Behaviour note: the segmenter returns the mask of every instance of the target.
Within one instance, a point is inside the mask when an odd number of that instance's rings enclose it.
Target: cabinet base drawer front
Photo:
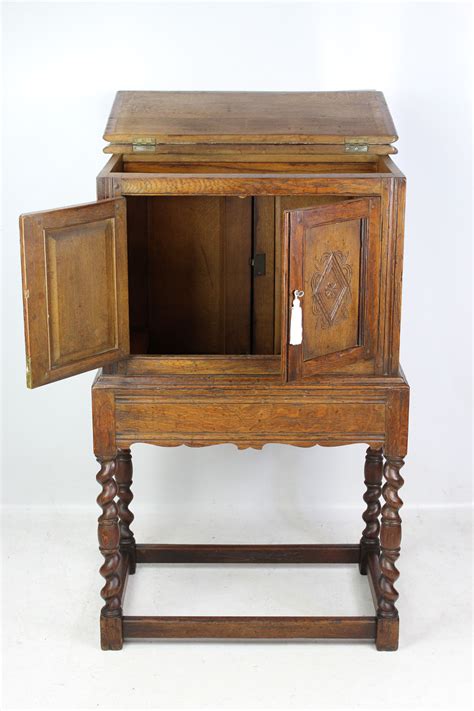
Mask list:
[[[260,447],[267,443],[289,443],[304,446],[318,444],[331,445],[360,442],[378,444],[383,443],[385,432],[385,401],[370,399],[346,403],[328,400],[303,403],[295,401],[284,401],[262,402],[256,399],[249,402],[249,397],[217,402],[212,398],[190,399],[186,402],[155,397],[117,396],[115,408],[117,446],[125,447],[135,442],[145,442],[170,446],[182,444],[198,446],[220,443],[233,443],[241,447]]]

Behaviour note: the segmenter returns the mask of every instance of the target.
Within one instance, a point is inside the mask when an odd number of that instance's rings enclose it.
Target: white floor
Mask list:
[[[469,509],[403,510],[404,536],[398,589],[400,593],[401,641],[398,653],[378,653],[370,642],[252,642],[128,642],[121,652],[100,652],[98,639],[99,587],[99,558],[95,538],[95,510],[62,511],[30,509],[5,510],[3,517],[3,709],[359,709],[470,709],[471,667],[471,513]],[[374,614],[366,578],[359,575],[355,566],[236,566],[146,566],[129,580],[125,614]],[[140,542],[357,542],[360,532],[360,510],[333,511],[318,522],[318,512],[310,511],[300,526],[290,515],[278,521],[244,521],[245,517],[229,510],[218,520],[210,514],[201,521],[168,521],[165,513],[141,515],[134,528]]]

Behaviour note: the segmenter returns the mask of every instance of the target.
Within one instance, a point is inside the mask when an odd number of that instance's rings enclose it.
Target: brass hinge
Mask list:
[[[345,152],[348,153],[367,153],[368,151],[368,144],[351,142],[346,142],[345,145]]]
[[[27,355],[26,360],[26,383],[28,388],[32,388],[32,383],[31,362],[31,357]]]
[[[152,138],[137,138],[133,140],[132,147],[133,152],[155,152],[156,139]]]

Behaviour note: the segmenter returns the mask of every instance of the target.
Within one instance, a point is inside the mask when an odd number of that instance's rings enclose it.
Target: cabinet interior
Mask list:
[[[281,252],[284,210],[314,206],[346,199],[334,196],[291,196],[228,197],[216,196],[151,196],[127,197],[129,293],[131,354],[170,355],[275,355],[280,353],[281,269]]]

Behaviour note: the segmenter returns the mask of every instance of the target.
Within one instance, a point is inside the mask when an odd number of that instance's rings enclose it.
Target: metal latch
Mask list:
[[[133,152],[155,152],[156,139],[152,138],[137,138],[133,140],[132,147]]]
[[[250,265],[253,267],[255,276],[264,276],[266,273],[266,253],[261,253],[259,254],[255,254],[253,258],[250,261]]]

